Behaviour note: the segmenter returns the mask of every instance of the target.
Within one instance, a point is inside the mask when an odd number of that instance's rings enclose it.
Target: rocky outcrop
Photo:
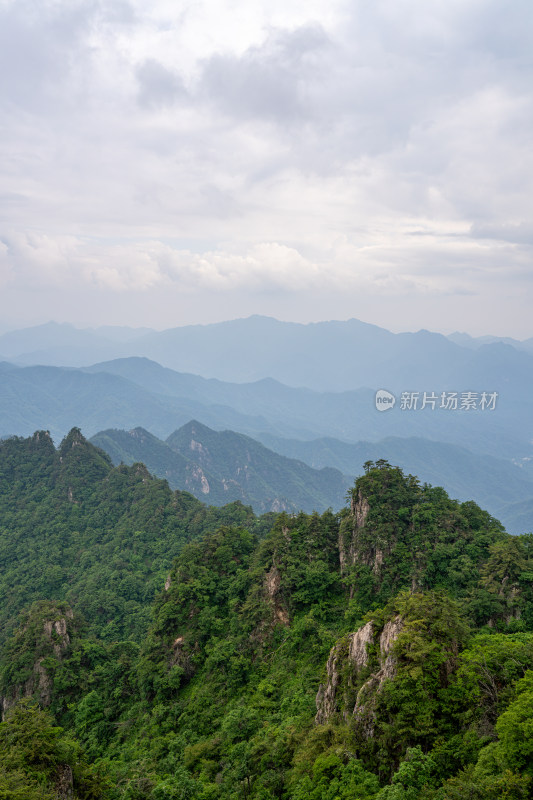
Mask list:
[[[368,665],[368,647],[373,641],[373,637],[374,627],[372,622],[369,622],[356,632],[350,636],[348,656],[350,662],[358,672]]]
[[[351,510],[356,526],[360,528],[364,526],[367,517],[370,510],[370,506],[366,498],[362,494],[359,490],[357,501],[353,496],[351,502]]]
[[[49,649],[59,662],[70,646],[71,640],[68,630],[68,620],[73,620],[73,613],[69,608],[64,615],[57,619],[43,621],[43,633]],[[46,655],[35,662],[32,675],[26,682],[24,686],[23,697],[36,696],[39,700],[40,704],[45,707],[50,705],[53,686],[53,677],[43,665]]]
[[[375,718],[375,702],[384,682],[389,679],[393,679],[396,672],[396,661],[393,651],[393,647],[402,629],[403,625],[402,618],[398,616],[386,623],[379,637],[379,669],[375,672],[363,683],[358,692],[353,713],[359,728],[365,738],[369,738],[373,735]]]
[[[315,718],[316,724],[325,724],[336,712],[341,711],[346,718],[348,699],[345,692],[354,685],[351,678],[361,672],[368,664],[368,645],[373,644],[373,623],[369,621],[366,625],[339,642],[332,648],[326,666],[327,679],[326,684],[320,684],[316,699],[317,713]],[[347,685],[341,688],[342,679],[346,670],[347,665],[350,673],[347,677]]]
[[[289,615],[282,601],[281,592],[281,575],[277,566],[274,563],[270,570],[265,574],[264,588],[266,596],[273,610],[274,621],[285,625],[289,625]]]
[[[204,472],[200,466],[193,466],[190,472],[190,476],[185,481],[187,489],[195,490],[200,492],[203,494],[210,494],[210,486],[206,476],[205,476]]]
[[[53,443],[49,430],[43,431],[36,431],[31,438],[32,443],[37,445],[45,443],[44,444],[47,448],[53,450],[55,453],[55,448],[53,447]]]
[[[352,717],[366,736],[371,736],[373,728],[375,699],[385,680],[394,678],[396,663],[393,647],[403,626],[401,617],[397,616],[378,629],[374,622],[370,621],[338,643],[331,650],[326,667],[327,679],[326,684],[321,684],[316,698],[317,712],[315,719],[316,724],[325,724],[335,713],[340,713],[347,722]],[[374,668],[373,672],[367,677],[369,669]],[[352,703],[355,692],[355,705]]]
[[[341,666],[343,662],[344,649],[343,645],[339,643],[332,648],[326,665],[327,677],[326,684],[320,684],[316,698],[317,713],[315,717],[316,724],[325,724],[337,712],[337,697],[340,681]]]
[[[341,573],[345,573],[346,569],[354,564],[356,559],[358,537],[356,532],[364,527],[370,508],[368,501],[363,496],[360,490],[357,499],[352,495],[350,511],[351,509],[352,524],[349,531],[341,528],[339,535],[339,556]]]
[[[31,647],[35,649],[36,657],[31,669],[31,674],[24,681],[10,686],[7,695],[0,698],[0,707],[3,720],[7,711],[21,699],[33,697],[45,708],[51,704],[54,683],[53,670],[44,665],[51,656],[58,662],[62,660],[70,648],[71,640],[69,629],[74,616],[71,609],[67,609],[54,618],[43,619],[39,626],[39,631],[37,635],[27,627],[23,628],[20,633],[20,638],[23,643],[23,647]],[[30,638],[24,642],[26,637]]]
[[[69,610],[65,616],[54,621],[48,620],[43,623],[43,630],[52,647],[54,654],[58,659],[70,645],[70,637],[67,628],[67,617],[72,620],[73,616],[73,612]]]
[[[371,509],[368,500],[359,489],[357,496],[352,495],[350,510],[350,519],[340,529],[338,546],[341,574],[345,574],[348,568],[358,564],[362,564],[371,568],[374,575],[379,575],[386,557],[390,552],[390,548],[387,544],[380,541],[376,532],[369,528],[368,517]]]
[[[66,764],[64,765],[60,765],[57,769],[57,778],[55,788],[56,795],[59,800],[70,800],[75,797],[74,792],[74,780],[72,767]]]

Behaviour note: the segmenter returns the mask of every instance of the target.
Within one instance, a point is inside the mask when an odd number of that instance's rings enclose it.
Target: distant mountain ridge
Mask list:
[[[216,432],[196,421],[191,421],[162,441],[143,429],[102,431],[91,438],[90,442],[107,452],[114,464],[143,462],[154,475],[167,480],[172,489],[187,490],[204,502],[219,505],[236,500],[249,504],[257,511],[280,510],[322,511],[344,498],[347,489],[362,472],[364,463],[383,458],[428,483],[441,486],[453,497],[461,501],[471,498],[486,505],[491,514],[501,521],[512,534],[533,530],[533,479],[523,469],[503,459],[479,455],[457,446],[423,439],[390,437],[376,442],[360,442],[352,444],[333,439],[306,441],[290,440],[264,435],[263,443],[231,431]]]
[[[281,321],[256,315],[248,318],[204,325],[191,325],[159,331],[108,326],[96,329],[79,330],[70,325],[51,323],[0,335],[0,357],[24,365],[87,366],[95,362],[141,355],[175,370],[231,382],[251,382],[270,377],[290,386],[338,392],[367,387],[376,389],[382,386],[398,391],[414,389],[429,390],[450,387],[458,373],[465,370],[468,376],[477,362],[479,350],[505,346],[521,355],[523,365],[533,364],[533,339],[523,341],[494,337],[473,338],[465,334],[453,334],[449,337],[424,330],[412,333],[396,333],[355,319],[304,324]],[[455,387],[460,390],[480,388],[465,385]]]
[[[259,438],[268,447],[289,457],[299,459],[316,468],[328,465],[334,466],[348,476],[360,475],[362,465],[367,461],[375,461],[382,458],[398,466],[406,472],[420,476],[423,481],[435,485],[443,486],[450,496],[461,501],[472,498],[503,523],[509,533],[521,533],[533,530],[533,472],[508,460],[479,454],[457,445],[415,437],[387,437],[376,442],[362,441],[353,444],[329,438],[307,441],[283,439],[266,434]]]
[[[86,369],[47,367],[17,367],[9,363],[2,366],[3,377],[0,383],[0,436],[29,435],[36,429],[49,429],[54,439],[60,439],[72,427],[78,425],[90,436],[106,428],[131,429],[140,426],[162,439],[193,418],[215,429],[229,429],[255,437],[264,434],[306,440],[331,436],[350,443],[363,439],[376,441],[388,436],[419,437],[465,446],[474,451],[511,459],[524,459],[532,456],[533,424],[527,392],[533,374],[522,376],[521,364],[511,364],[506,393],[495,411],[471,412],[436,410],[401,411],[399,401],[393,410],[383,414],[375,410],[375,391],[368,389],[337,393],[291,388],[269,378],[249,384],[233,384],[175,372],[146,359],[132,358],[102,363]],[[514,396],[519,379],[523,383],[520,396]]]
[[[451,341],[462,346],[477,348],[486,344],[501,343],[511,345],[517,349],[529,352],[533,352],[533,336],[524,340],[518,340],[511,337],[501,337],[488,335],[473,337],[468,334],[460,332],[454,332],[446,337]]]
[[[303,462],[280,455],[247,436],[230,431],[216,432],[194,420],[176,431],[164,442],[139,427],[131,431],[111,430],[102,431],[91,438],[91,443],[107,452],[116,465],[122,462],[130,466],[136,462],[142,462],[157,476],[166,479],[172,489],[186,490],[208,504],[221,505],[238,500],[253,507],[257,514],[272,511],[323,511],[330,507],[335,508],[343,504],[351,481],[339,471],[330,467],[314,469]]]

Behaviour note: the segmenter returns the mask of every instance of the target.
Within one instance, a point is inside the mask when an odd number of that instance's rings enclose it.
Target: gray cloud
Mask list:
[[[503,223],[498,224],[484,223],[476,223],[472,225],[470,234],[473,238],[486,239],[490,239],[517,244],[533,245],[533,221],[530,222],[512,223],[507,224]]]
[[[320,79],[323,56],[329,40],[319,25],[307,25],[292,31],[271,31],[261,47],[252,47],[239,57],[234,55],[213,55],[203,66],[201,90],[210,101],[227,113],[238,118],[252,118],[271,120],[284,127],[296,119],[308,116],[310,110],[309,85]]]
[[[58,86],[76,70],[73,63],[76,54],[80,54],[82,59],[86,43],[85,37],[94,13],[94,6],[91,2],[79,3],[74,2],[67,7],[45,2],[40,4],[23,0],[19,3],[6,3],[0,10],[0,68],[4,76],[9,76],[9,80],[3,81],[1,100],[3,106],[17,106],[39,113],[50,113],[56,104]]]
[[[179,98],[185,98],[187,94],[183,82],[179,76],[159,63],[156,59],[149,58],[136,68],[136,75],[139,85],[138,101],[141,107],[148,108],[160,108],[174,104]]]

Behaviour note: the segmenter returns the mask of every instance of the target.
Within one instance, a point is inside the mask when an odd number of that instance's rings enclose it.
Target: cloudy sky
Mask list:
[[[0,325],[5,329],[57,319],[82,325],[121,324],[164,327],[265,313],[282,319],[302,321],[356,317],[396,330],[420,329],[533,336],[533,3],[523,0],[182,0],[0,0]]]

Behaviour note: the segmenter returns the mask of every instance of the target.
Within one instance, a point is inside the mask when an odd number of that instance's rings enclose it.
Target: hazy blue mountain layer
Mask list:
[[[510,401],[531,382],[533,355],[529,340],[523,343],[486,337],[476,341],[463,335],[448,337],[427,331],[394,334],[385,329],[356,320],[303,324],[283,322],[268,317],[254,316],[249,318],[207,325],[185,326],[158,332],[107,327],[94,330],[78,330],[71,326],[52,323],[5,334],[0,337],[0,355],[21,364],[48,364],[66,366],[88,365],[96,361],[131,356],[145,356],[173,369],[231,382],[251,382],[269,377],[291,386],[303,386],[317,390],[342,391],[368,387],[375,389],[382,387],[400,392],[416,389],[428,391],[455,390],[509,391]],[[521,371],[522,382],[508,384],[516,369]],[[494,358],[497,363],[496,376],[490,374],[490,364]],[[479,377],[482,383],[477,386],[473,376]],[[494,377],[497,383],[484,383]]]
[[[150,429],[157,435],[165,437],[178,427],[195,417],[214,427],[230,427],[246,431],[268,430],[281,435],[312,436],[312,431],[293,425],[273,425],[263,418],[254,418],[228,407],[212,405],[208,407],[186,397],[176,398],[149,391],[130,381],[106,372],[90,374],[78,370],[46,366],[21,368],[3,362],[0,366],[0,437],[15,435],[29,435],[37,429],[49,430],[53,438],[59,441],[77,421],[89,436],[109,426],[130,428],[140,425]]]
[[[518,340],[511,337],[500,337],[489,335],[473,337],[463,332],[455,332],[447,336],[448,339],[459,345],[474,348],[478,348],[485,344],[490,344],[498,342],[510,345],[518,349],[528,352],[533,352],[533,337],[523,340]]]
[[[328,436],[346,441],[377,440],[389,436],[415,436],[462,445],[474,451],[512,459],[524,459],[532,456],[533,423],[527,402],[513,404],[504,397],[494,411],[433,409],[401,410],[399,401],[392,410],[382,413],[376,411],[374,392],[370,390],[336,393],[290,388],[270,379],[251,384],[229,384],[176,373],[143,358],[101,364],[86,370],[52,367],[18,367],[3,363],[0,391],[0,436],[29,434],[37,428],[47,429],[58,440],[77,422],[89,436],[108,427],[131,429],[140,426],[163,438],[193,418],[215,429],[229,429],[255,436],[265,433],[306,440]]]
[[[332,466],[347,474],[355,474],[366,458],[357,451],[351,452],[349,443],[379,441],[385,438],[419,438],[467,448],[472,452],[507,461],[504,471],[509,476],[484,501],[491,511],[505,503],[524,500],[522,482],[531,477],[532,423],[527,397],[511,402],[507,394],[500,398],[495,410],[454,411],[442,409],[402,410],[398,401],[392,411],[376,412],[373,392],[369,390],[337,393],[290,388],[270,378],[250,384],[232,384],[174,371],[143,358],[129,358],[98,364],[84,370],[52,367],[19,367],[6,363],[0,364],[0,436],[29,435],[36,429],[48,429],[57,441],[74,425],[79,424],[88,436],[107,428],[128,429],[143,427],[162,440],[193,418],[215,430],[228,429],[249,435],[280,453],[306,461],[311,466]],[[402,443],[391,456],[429,481],[445,485],[454,495],[463,484],[475,496],[478,467],[457,468],[457,477],[452,480],[452,469],[442,472],[447,456],[442,452],[433,469],[427,470],[418,458],[411,464],[404,456],[406,445]],[[322,458],[320,451],[328,452],[329,444],[304,444],[325,437],[341,440],[329,456]],[[278,443],[277,439],[300,439],[301,445]],[[524,469],[516,470],[511,460],[524,465]],[[505,485],[513,487],[510,497]]]

